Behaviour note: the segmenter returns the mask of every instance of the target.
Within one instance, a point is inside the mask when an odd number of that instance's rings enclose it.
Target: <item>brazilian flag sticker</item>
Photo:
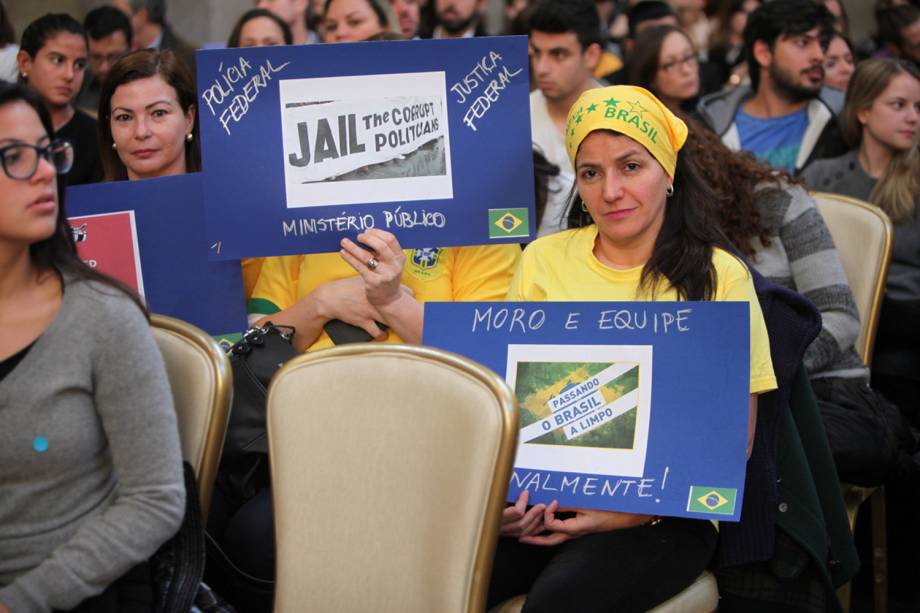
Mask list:
[[[527,208],[512,208],[508,209],[488,209],[489,223],[489,238],[526,237],[530,235],[529,228],[529,213]]]
[[[693,512],[722,515],[732,515],[735,508],[737,493],[736,488],[726,488],[703,486],[691,486],[688,501],[687,512]]]

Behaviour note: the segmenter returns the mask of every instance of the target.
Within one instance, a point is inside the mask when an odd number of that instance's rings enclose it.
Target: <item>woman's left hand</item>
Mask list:
[[[400,298],[403,291],[400,285],[403,269],[405,265],[405,256],[397,239],[392,233],[372,227],[358,235],[357,240],[368,248],[370,252],[346,238],[342,238],[340,256],[355,269],[364,280],[368,302],[378,308],[382,307]]]
[[[549,546],[557,545],[569,540],[593,533],[609,531],[640,526],[650,523],[655,517],[648,515],[587,509],[559,509],[557,501],[553,501],[544,511],[544,528],[550,532],[549,534],[521,537],[520,542],[529,544]],[[566,519],[560,519],[555,516],[555,512],[573,512],[576,516]]]

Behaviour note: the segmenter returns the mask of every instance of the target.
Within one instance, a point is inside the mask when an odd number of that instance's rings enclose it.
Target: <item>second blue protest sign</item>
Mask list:
[[[529,491],[531,504],[558,501],[561,508],[590,508],[650,514],[731,520],[739,519],[744,489],[750,377],[748,304],[731,302],[531,303],[426,303],[423,343],[468,356],[500,374],[515,392],[520,408],[518,448],[508,496],[512,502],[524,489]]]
[[[198,51],[197,60],[206,210],[211,257],[221,259],[338,251],[340,240],[372,226],[394,232],[405,248],[527,241],[535,236],[533,177],[528,98],[529,88],[527,45],[525,36],[444,41],[399,41]]]

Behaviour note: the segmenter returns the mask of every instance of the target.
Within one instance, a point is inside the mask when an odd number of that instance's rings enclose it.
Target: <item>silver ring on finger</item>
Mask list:
[[[367,267],[371,270],[376,270],[380,264],[379,260],[375,257],[371,257],[366,263]]]

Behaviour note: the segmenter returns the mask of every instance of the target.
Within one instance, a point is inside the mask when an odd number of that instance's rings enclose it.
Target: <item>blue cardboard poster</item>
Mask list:
[[[507,497],[513,502],[524,488],[530,491],[530,504],[558,501],[561,508],[591,508],[649,514],[738,521],[744,489],[749,398],[749,304],[743,302],[497,303],[426,303],[423,343],[465,355],[502,375],[514,391],[520,407],[520,427],[516,462]]]
[[[394,232],[404,248],[519,242],[535,237],[534,194],[529,109],[527,37],[496,37],[455,40],[386,41],[197,51],[197,67],[206,213],[211,258],[225,259],[338,251],[340,239],[374,227]]]
[[[141,295],[151,312],[172,316],[194,324],[214,336],[233,335],[246,329],[246,318],[240,265],[238,261],[215,262],[209,261],[201,189],[201,174],[184,175],[137,181],[124,181],[71,187],[67,190],[66,205],[79,256],[91,266],[125,283]]]

